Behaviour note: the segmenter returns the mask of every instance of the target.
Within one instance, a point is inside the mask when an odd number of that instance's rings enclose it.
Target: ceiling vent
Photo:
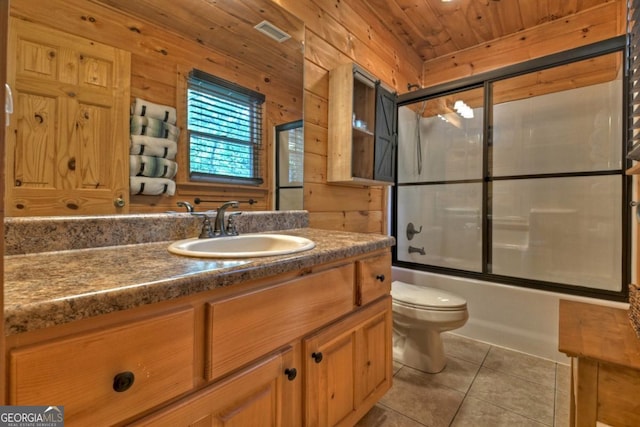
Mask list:
[[[270,37],[280,43],[282,43],[292,37],[284,31],[280,29],[273,24],[265,20],[256,25],[254,28],[266,35]]]

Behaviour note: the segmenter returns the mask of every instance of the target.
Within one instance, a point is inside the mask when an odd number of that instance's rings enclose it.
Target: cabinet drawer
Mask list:
[[[194,309],[188,308],[132,323],[27,347],[15,349],[10,352],[10,405],[60,405],[65,407],[65,425],[77,425],[81,426],[115,424],[191,389],[193,385],[194,369]],[[133,381],[128,389],[123,385],[132,374]]]
[[[356,280],[356,305],[365,305],[374,300],[382,296],[390,294],[391,290],[391,254],[388,252],[382,255],[368,258],[356,262],[357,269]]]
[[[251,366],[163,409],[132,424],[131,427],[140,427],[144,426],[155,427],[233,426],[299,426],[299,424],[283,416],[287,405],[294,404],[286,390],[291,384],[284,372],[291,363],[291,347],[285,351],[268,356]]]
[[[256,359],[262,355],[274,350],[352,310],[354,294],[354,268],[353,263],[296,279],[265,289],[209,303],[207,313],[208,337],[208,347],[206,376],[209,380],[217,378]]]

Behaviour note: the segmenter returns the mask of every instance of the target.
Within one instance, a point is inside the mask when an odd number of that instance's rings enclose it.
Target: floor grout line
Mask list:
[[[489,345],[479,364],[462,357],[451,355],[451,358],[477,367],[468,386],[463,393],[457,388],[441,383],[435,382],[438,386],[453,390],[462,394],[462,398],[457,406],[447,425],[451,427],[456,421],[461,412],[463,405],[471,398],[470,393],[479,377],[481,370],[486,369],[492,371],[501,376],[513,378],[543,387],[549,387],[549,386],[530,379],[526,376],[516,375],[508,370],[504,370],[492,368],[485,365],[492,350],[495,346]],[[558,402],[559,391],[559,362],[554,362],[553,367],[553,400],[551,404],[553,410],[551,420],[543,421],[524,414],[504,407],[498,402],[484,399],[482,397],[472,396],[478,402],[483,402],[502,411],[506,414],[510,414],[543,426],[554,427],[563,427],[567,424],[558,421],[558,412],[560,409]],[[411,421],[421,426],[432,427],[414,418],[409,413],[404,413],[381,402],[376,405],[384,412],[393,413],[393,417],[399,416]],[[369,425],[379,427],[390,426],[390,424],[385,424],[384,418],[378,422]],[[397,377],[406,366],[398,362],[399,369],[392,376]],[[428,384],[423,387],[428,388],[432,385]],[[474,341],[465,337],[464,340]],[[358,424],[366,427],[368,424]],[[451,409],[455,407],[452,404]],[[464,345],[465,341],[461,343]]]
[[[459,412],[468,396],[468,394],[473,386],[473,384],[477,378],[482,367],[489,353],[491,346],[490,346],[479,365],[469,385],[464,394],[464,396],[452,418],[450,424],[449,422],[449,427],[454,423]],[[467,362],[470,363],[472,362]]]

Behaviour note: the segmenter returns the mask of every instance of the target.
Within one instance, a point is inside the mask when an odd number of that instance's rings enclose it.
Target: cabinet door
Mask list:
[[[382,396],[391,386],[392,377],[391,310],[391,297],[385,297],[304,340],[303,347],[305,370],[304,400],[305,408],[305,426],[343,426],[352,425],[365,414]]]
[[[396,124],[396,110],[395,95],[388,91],[378,84],[376,88],[375,134],[374,167],[374,180],[393,182],[395,174],[396,140],[396,133],[395,128]]]
[[[9,39],[9,64],[7,76],[14,93],[14,115],[8,135],[6,151],[6,213],[10,216],[78,214],[105,214],[125,212],[123,208],[117,207],[114,201],[121,198],[128,206],[129,143],[130,53],[21,20],[11,19]]]
[[[164,409],[133,424],[134,426],[173,427],[186,426],[209,427],[240,427],[244,426],[259,427],[299,426],[299,421],[288,417],[294,412],[287,406],[301,403],[291,396],[291,388],[296,382],[300,383],[301,379],[299,375],[292,375],[290,370],[294,365],[292,349],[288,347],[285,351],[273,354],[232,376]]]

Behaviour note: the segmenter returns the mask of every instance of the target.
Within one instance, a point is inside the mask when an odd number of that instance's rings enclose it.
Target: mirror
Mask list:
[[[276,210],[298,210],[303,209],[304,151],[303,123],[302,120],[277,126],[276,127],[276,151],[275,206]]]
[[[204,210],[218,207],[217,201],[233,198],[258,200],[249,210],[264,210],[276,207],[270,197],[276,186],[274,177],[275,157],[267,154],[275,145],[273,129],[280,125],[301,120],[303,113],[304,23],[270,0],[209,1],[205,0],[90,0],[83,3],[52,0],[48,4],[60,13],[48,13],[31,0],[12,0],[11,19],[39,25],[39,32],[29,31],[10,46],[7,57],[9,80],[16,94],[14,124],[9,135],[19,135],[13,144],[8,137],[6,156],[5,212],[7,216],[82,215],[121,213],[158,213],[177,209],[176,201],[200,199],[216,201],[198,208]],[[199,69],[265,95],[263,116],[264,184],[260,186],[199,186],[190,182],[188,176],[188,141],[183,127],[178,143],[176,187],[175,195],[129,195],[128,132],[108,138],[108,145],[101,141],[104,131],[113,133],[113,106],[99,103],[106,99],[100,91],[112,75],[121,74],[112,86],[127,89],[121,97],[119,123],[129,119],[129,107],[136,98],[177,108],[178,124],[186,119],[184,75],[193,69]],[[129,72],[118,62],[108,60],[95,50],[97,45],[118,51],[115,56],[128,57]],[[61,48],[49,41],[62,34],[76,37],[73,49]],[[112,161],[108,160],[120,141],[125,141],[127,153]],[[25,73],[31,73],[30,78],[46,75],[45,80],[25,86]],[[58,123],[60,112],[55,109],[64,104],[60,109],[69,119]],[[274,25],[263,32],[255,28],[264,26],[265,22]],[[69,91],[69,79],[80,82]],[[72,135],[60,134],[56,129],[67,129]],[[274,39],[274,32],[285,36],[279,41]],[[43,92],[32,96],[34,86]]]

